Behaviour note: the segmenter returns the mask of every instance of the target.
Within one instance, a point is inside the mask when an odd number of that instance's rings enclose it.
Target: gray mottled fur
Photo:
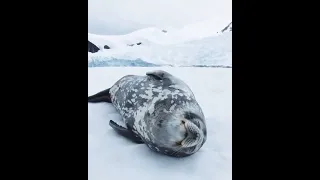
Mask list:
[[[111,100],[114,106],[120,114],[128,130],[132,131],[135,136],[140,138],[142,142],[146,143],[149,148],[155,151],[165,154],[180,157],[191,155],[198,151],[206,141],[206,128],[204,115],[191,90],[183,81],[164,71],[159,70],[157,71],[148,72],[146,76],[128,75],[123,77],[114,84],[110,89]],[[203,133],[203,141],[195,146],[178,150],[178,149],[167,144],[169,136],[174,132],[169,128],[164,128],[163,124],[186,116],[186,114],[191,114],[197,117],[198,120],[193,122]],[[193,118],[188,118],[192,121]]]

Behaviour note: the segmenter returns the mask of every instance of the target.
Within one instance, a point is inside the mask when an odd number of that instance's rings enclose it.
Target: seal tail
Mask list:
[[[104,102],[111,103],[111,99],[110,92],[109,93],[110,89],[110,88],[103,91],[97,93],[93,95],[88,97],[88,102],[93,103],[97,103]]]

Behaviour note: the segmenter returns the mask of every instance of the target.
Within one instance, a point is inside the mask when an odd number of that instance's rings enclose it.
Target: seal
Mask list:
[[[136,143],[144,143],[152,150],[165,155],[176,157],[184,157],[189,156],[197,152],[203,145],[206,142],[207,134],[205,118],[202,110],[197,102],[193,93],[187,84],[180,79],[165,71],[161,70],[147,72],[145,76],[131,75],[127,75],[121,78],[110,88],[88,97],[88,102],[93,103],[98,103],[103,102],[112,103],[115,108],[119,112],[126,127],[121,126],[112,120],[109,121],[109,125],[118,133]]]

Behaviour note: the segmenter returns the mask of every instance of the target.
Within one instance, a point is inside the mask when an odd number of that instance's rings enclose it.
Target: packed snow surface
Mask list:
[[[179,159],[161,155],[152,151],[144,144],[136,144],[118,135],[108,124],[110,119],[120,122],[121,118],[112,105],[106,103],[92,104],[88,103],[88,180],[179,180],[232,180],[232,174],[232,84],[232,68],[202,68],[146,67],[98,67],[88,69],[88,96],[110,87],[120,78],[127,74],[142,75],[151,70],[162,69],[178,77],[186,82],[194,92],[197,100],[204,112],[206,119],[208,136],[207,141],[201,149],[194,155],[184,158]]]

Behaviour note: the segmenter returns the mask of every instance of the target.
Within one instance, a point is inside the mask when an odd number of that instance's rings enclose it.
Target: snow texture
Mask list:
[[[219,22],[216,17],[206,20],[191,24],[186,25],[180,28],[167,27],[163,28],[150,27],[137,30],[131,33],[123,35],[100,35],[88,33],[88,40],[96,45],[101,49],[95,53],[88,52],[88,67],[94,67],[98,63],[97,67],[106,66],[137,66],[148,67],[156,65],[161,66],[165,65],[176,66],[232,66],[232,32],[230,31],[221,33],[221,29],[226,27],[225,23]],[[103,49],[106,44],[111,49]],[[116,62],[115,60],[118,60],[122,62]]]
[[[110,66],[115,67],[155,67],[160,66],[155,64],[146,62],[140,59],[131,60],[123,59],[119,59],[104,57],[94,57],[90,60],[92,61],[88,61],[88,67],[106,67]]]
[[[88,104],[88,180],[104,180],[108,179],[127,180],[175,180],[179,179],[188,180],[232,180],[232,174],[232,85],[232,69],[226,68],[201,68],[189,67],[185,68],[165,67],[98,67],[88,69],[88,96],[110,87],[120,78],[127,74],[144,75],[146,72],[158,69],[164,70],[176,76],[186,82],[192,90],[206,117],[207,129],[207,141],[197,153],[189,157],[179,159],[158,154],[152,151],[144,144],[136,144],[120,136],[108,125],[110,119],[121,123],[121,118],[112,105],[107,103],[93,104]]]
[[[138,59],[147,63],[162,65],[184,66],[201,65],[205,65],[212,66],[216,65],[232,66],[232,32],[228,32],[220,36],[216,36],[200,39],[202,40],[187,41],[187,42],[170,45],[152,44],[146,40],[139,46],[135,46],[131,47],[126,45],[120,48],[119,45],[115,45],[116,43],[112,43],[106,44],[111,46],[111,49],[104,50],[93,54],[88,52],[88,63],[95,60],[101,61],[105,61],[106,58],[111,59],[123,59],[131,61],[134,61]],[[132,40],[129,44],[133,42],[141,42]],[[100,47],[104,44],[100,42]]]

